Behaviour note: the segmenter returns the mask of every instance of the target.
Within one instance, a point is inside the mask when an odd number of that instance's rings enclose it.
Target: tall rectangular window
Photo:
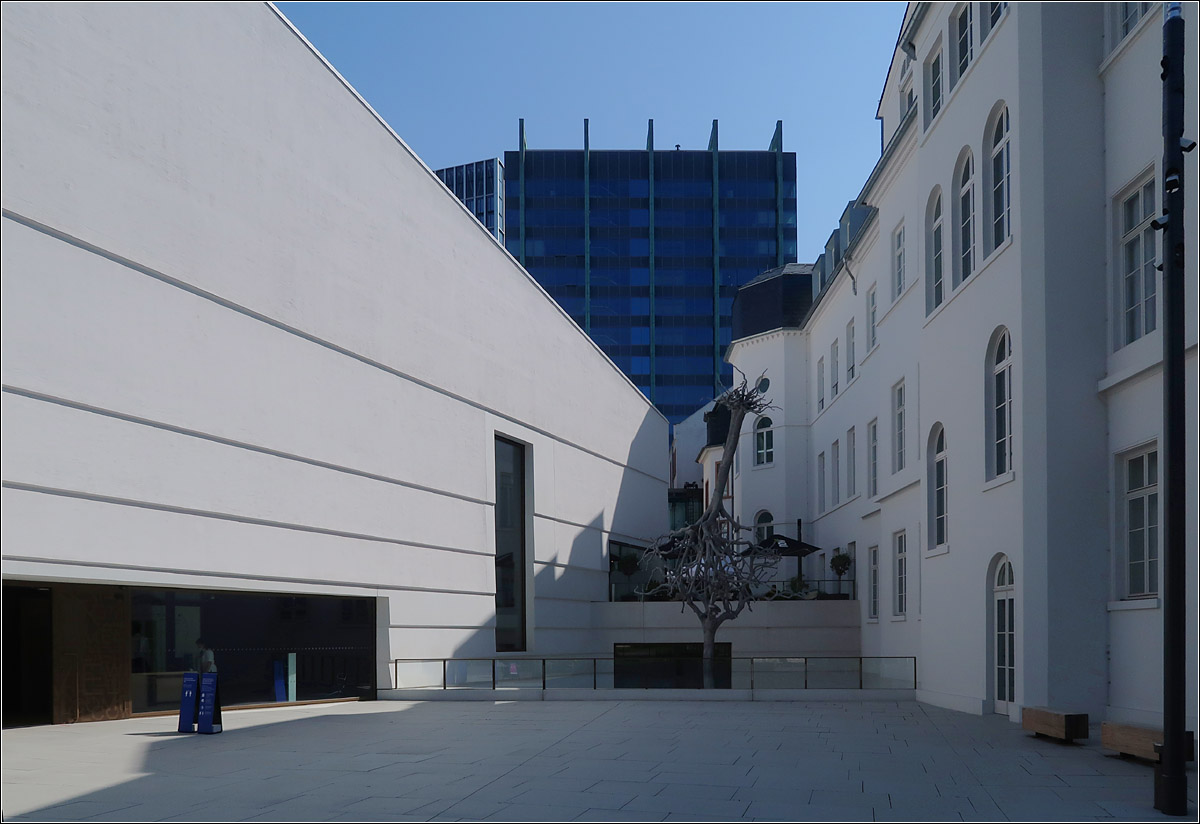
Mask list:
[[[894,571],[895,585],[894,589],[895,603],[895,615],[905,615],[907,606],[907,567],[906,534],[903,530],[894,534]]]
[[[874,498],[878,493],[878,433],[877,420],[872,420],[868,425],[868,447],[867,476],[868,486],[867,495]]]
[[[902,224],[895,232],[893,236],[893,299],[897,299],[903,291],[905,284],[905,251],[904,228]]]
[[[839,389],[839,379],[840,375],[839,368],[838,352],[839,345],[837,339],[831,344],[830,365],[831,389],[831,399],[837,396]]]
[[[878,582],[878,546],[872,546],[868,548],[869,560],[869,618],[877,618],[879,613],[878,608]]]
[[[905,391],[904,382],[902,381],[893,388],[893,472],[899,472],[905,468]]]
[[[964,74],[970,63],[973,56],[972,31],[973,13],[973,4],[968,2],[958,15],[955,22],[956,27],[957,41],[958,76],[960,77]]]
[[[495,473],[496,503],[495,508],[496,648],[498,652],[526,650],[526,591],[525,450],[522,445],[497,436],[495,440]]]
[[[818,400],[818,412],[824,409],[825,403],[825,391],[824,387],[825,379],[825,371],[824,358],[818,360],[817,368]]]
[[[1155,181],[1151,179],[1142,184],[1122,201],[1121,212],[1122,237],[1121,242],[1121,254],[1123,326],[1123,344],[1127,344],[1156,329],[1157,272],[1156,268],[1156,233],[1150,224],[1155,212]]]
[[[834,441],[831,447],[831,489],[833,506],[838,506],[840,502],[840,446],[838,441]]]
[[[1130,597],[1158,594],[1159,540],[1158,493],[1158,456],[1156,447],[1127,458],[1124,462],[1124,480],[1125,496],[1124,527],[1127,559],[1127,592]]]
[[[847,432],[846,436],[847,448],[847,463],[846,467],[847,483],[847,497],[852,498],[856,493],[856,455],[855,428],[851,427]]]
[[[876,287],[872,286],[867,295],[868,350],[868,354],[877,344],[877,306]]]
[[[818,455],[817,487],[818,497],[818,512],[824,513],[826,507],[826,490],[825,486],[826,474],[826,464],[825,453],[823,452]]]
[[[855,354],[854,331],[854,322],[851,318],[846,327],[847,350],[846,380],[848,384],[855,377]]]
[[[927,96],[928,104],[925,122],[926,128],[940,111],[942,103],[942,54],[940,48],[926,63]]]

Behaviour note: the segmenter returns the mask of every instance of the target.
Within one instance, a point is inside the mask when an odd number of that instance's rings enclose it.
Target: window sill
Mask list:
[[[867,361],[880,347],[877,339],[876,342],[868,351],[860,363],[860,370],[865,367]],[[878,317],[876,325],[878,329]]]
[[[903,614],[897,615],[890,616],[890,622],[903,622],[907,620],[907,616]]]
[[[813,519],[815,521],[825,517],[847,506],[859,498],[860,494],[855,494],[845,500],[835,504],[829,508],[820,513],[817,517]]]
[[[1125,600],[1113,601],[1108,602],[1106,610],[1110,612],[1123,611],[1146,610],[1158,609],[1161,608],[1161,599],[1155,596],[1150,597],[1137,597]]]
[[[888,308],[882,315],[877,318],[877,329],[906,296],[910,294],[922,277],[917,277],[906,283],[904,287],[898,295],[897,294]]]
[[[996,477],[986,482],[981,490],[986,492],[1009,483],[1015,480],[1015,471],[1011,470],[1010,471]]]
[[[994,260],[994,256],[988,259],[981,267],[956,284],[952,284],[955,273],[951,272],[951,283],[949,296],[944,299],[941,304],[931,310],[926,317],[922,327],[927,326],[954,300],[982,276],[984,269]],[[1006,243],[1012,241],[1010,237]],[[1003,246],[998,251],[1003,250]]]
[[[756,471],[762,469],[768,469],[774,467],[774,460],[771,461],[752,465],[752,471]]]
[[[880,619],[876,616],[877,617],[869,617],[866,619],[866,623],[871,624],[878,624]]]
[[[1103,60],[1098,69],[1097,75],[1102,78],[1107,72],[1113,63],[1117,61],[1124,52],[1128,50],[1132,42],[1139,38],[1144,31],[1149,25],[1149,20],[1156,19],[1156,15],[1146,12],[1131,31],[1121,38],[1110,54]],[[1114,36],[1117,23],[1109,22]],[[1160,24],[1164,21],[1162,16],[1158,14],[1157,18]]]
[[[969,278],[974,278],[980,276],[1006,249],[1012,245],[1014,241],[1014,236],[1010,233],[1001,244],[990,251],[985,258],[977,271]]]
[[[942,555],[948,554],[950,548],[948,544],[943,544],[931,549],[927,549],[923,557],[930,558]]]

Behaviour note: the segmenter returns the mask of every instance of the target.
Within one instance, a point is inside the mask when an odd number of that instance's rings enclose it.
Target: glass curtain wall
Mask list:
[[[794,152],[717,152],[715,193],[713,151],[589,151],[585,194],[584,151],[525,151],[523,183],[520,151],[504,154],[506,247],[673,424],[679,422],[730,384],[733,370],[722,359],[731,337],[731,307],[738,288],[760,273],[796,258],[796,172]]]

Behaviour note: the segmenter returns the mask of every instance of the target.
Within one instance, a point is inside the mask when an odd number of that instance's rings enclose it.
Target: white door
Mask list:
[[[1012,564],[1003,556],[998,564],[993,589],[992,620],[994,653],[993,658],[994,712],[1007,715],[1010,702],[1015,701],[1015,590]]]

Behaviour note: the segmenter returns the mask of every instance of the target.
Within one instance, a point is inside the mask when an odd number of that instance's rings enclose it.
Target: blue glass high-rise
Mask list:
[[[506,247],[673,424],[679,422],[731,383],[731,368],[722,359],[730,340],[730,309],[738,288],[764,270],[796,260],[796,154],[782,151],[782,121],[767,151],[719,151],[715,120],[707,151],[654,149],[652,120],[645,150],[591,150],[585,121],[583,150],[528,150],[520,121],[520,150],[504,153]]]
[[[500,243],[504,244],[503,164],[498,158],[491,159],[435,170],[435,174],[475,216]]]

